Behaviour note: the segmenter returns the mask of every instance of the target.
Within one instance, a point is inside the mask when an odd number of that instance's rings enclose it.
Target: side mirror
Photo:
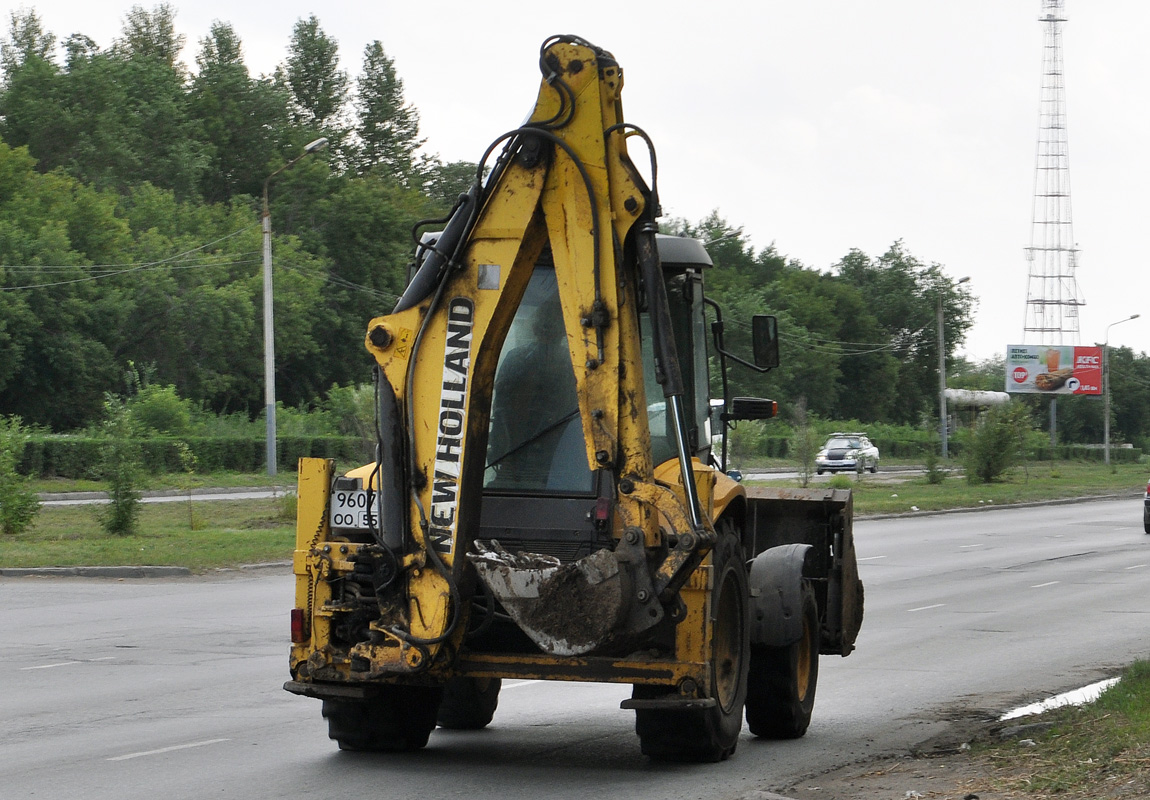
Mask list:
[[[767,399],[744,397],[736,397],[731,399],[730,410],[727,415],[727,419],[735,421],[772,419],[777,416],[777,402]]]
[[[755,315],[752,319],[752,347],[755,366],[761,368],[774,368],[779,366],[779,347],[777,327],[777,317],[768,315]]]

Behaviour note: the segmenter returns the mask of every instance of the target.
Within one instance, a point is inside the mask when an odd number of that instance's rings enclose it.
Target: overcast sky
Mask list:
[[[827,270],[853,247],[877,257],[899,238],[920,261],[941,263],[954,279],[968,275],[979,306],[964,351],[976,360],[1002,353],[1007,343],[1022,343],[1027,281],[1024,248],[1029,243],[1043,38],[1040,0],[859,0],[620,3],[531,3],[494,0],[344,2],[173,0],[189,66],[213,20],[230,21],[242,38],[252,74],[270,73],[284,58],[294,22],[315,12],[325,33],[339,41],[344,69],[358,74],[365,44],[379,38],[404,82],[406,97],[419,111],[428,150],[447,160],[477,160],[492,139],[517,125],[531,108],[538,88],[537,48],[549,34],[577,34],[614,53],[625,71],[625,118],[650,133],[658,150],[661,199],[666,213],[698,222],[714,208],[733,225],[742,226],[756,249],[770,246],[811,268]],[[1112,328],[1109,343],[1150,351],[1150,284],[1138,235],[1150,209],[1148,184],[1146,31],[1150,30],[1150,4],[1142,0],[1067,0],[1064,42],[1075,238],[1080,248],[1081,345],[1102,341],[1108,324],[1139,312],[1143,318]],[[59,40],[81,31],[106,48],[118,33],[130,3],[43,0],[29,4]]]

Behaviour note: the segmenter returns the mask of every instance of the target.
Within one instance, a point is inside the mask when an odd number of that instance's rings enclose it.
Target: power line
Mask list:
[[[187,268],[213,266],[227,266],[233,263],[253,263],[249,261],[219,262],[203,262],[192,264],[177,264],[180,260],[207,249],[256,227],[255,225],[250,225],[209,242],[187,250],[167,258],[149,262],[138,262],[131,264],[83,266],[47,265],[47,269],[74,269],[103,270],[102,274],[95,274],[67,280],[25,285],[0,287],[0,291],[11,291],[53,287],[88,282],[158,268]],[[33,265],[2,265],[0,269],[14,269],[29,270],[46,268]],[[239,255],[252,255],[256,251],[250,251]]]

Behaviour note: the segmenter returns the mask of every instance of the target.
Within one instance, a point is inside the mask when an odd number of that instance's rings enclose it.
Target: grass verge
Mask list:
[[[1053,724],[1049,730],[1024,740],[999,741],[992,744],[976,744],[971,755],[985,765],[990,783],[987,788],[1008,797],[1057,798],[1076,800],[1111,798],[1144,798],[1150,796],[1150,662],[1140,660],[1126,669],[1120,682],[1107,690],[1094,702],[1078,707],[1068,707],[1049,712],[1037,718],[1024,718],[1016,722],[1038,721]]]
[[[854,496],[855,514],[903,513],[917,510],[928,511],[1001,505],[1113,494],[1136,494],[1145,489],[1148,471],[1146,466],[1134,464],[1106,465],[1082,462],[1041,462],[1012,470],[1001,482],[971,485],[961,476],[951,476],[938,484],[930,484],[924,476],[893,480],[880,473],[859,475],[842,473],[835,478],[849,480]],[[796,481],[749,482],[767,486],[798,486]],[[821,486],[835,479],[824,477],[812,481],[811,486]]]
[[[151,503],[142,505],[137,534],[111,537],[98,525],[95,506],[43,506],[31,528],[18,535],[0,538],[0,566],[11,568],[53,566],[184,566],[196,571],[247,564],[290,559],[294,545],[294,497],[265,500]]]

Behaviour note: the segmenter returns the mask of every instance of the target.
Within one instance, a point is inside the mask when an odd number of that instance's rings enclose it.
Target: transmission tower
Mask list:
[[[1075,274],[1078,253],[1073,236],[1072,225],[1066,105],[1062,48],[1062,25],[1066,20],[1063,12],[1064,0],[1043,0],[1041,21],[1045,30],[1041,91],[1036,157],[1033,211],[1030,243],[1026,250],[1028,266],[1027,302],[1024,325],[1024,339],[1031,344],[1077,344],[1079,340],[1079,307],[1085,304],[1080,300]]]

